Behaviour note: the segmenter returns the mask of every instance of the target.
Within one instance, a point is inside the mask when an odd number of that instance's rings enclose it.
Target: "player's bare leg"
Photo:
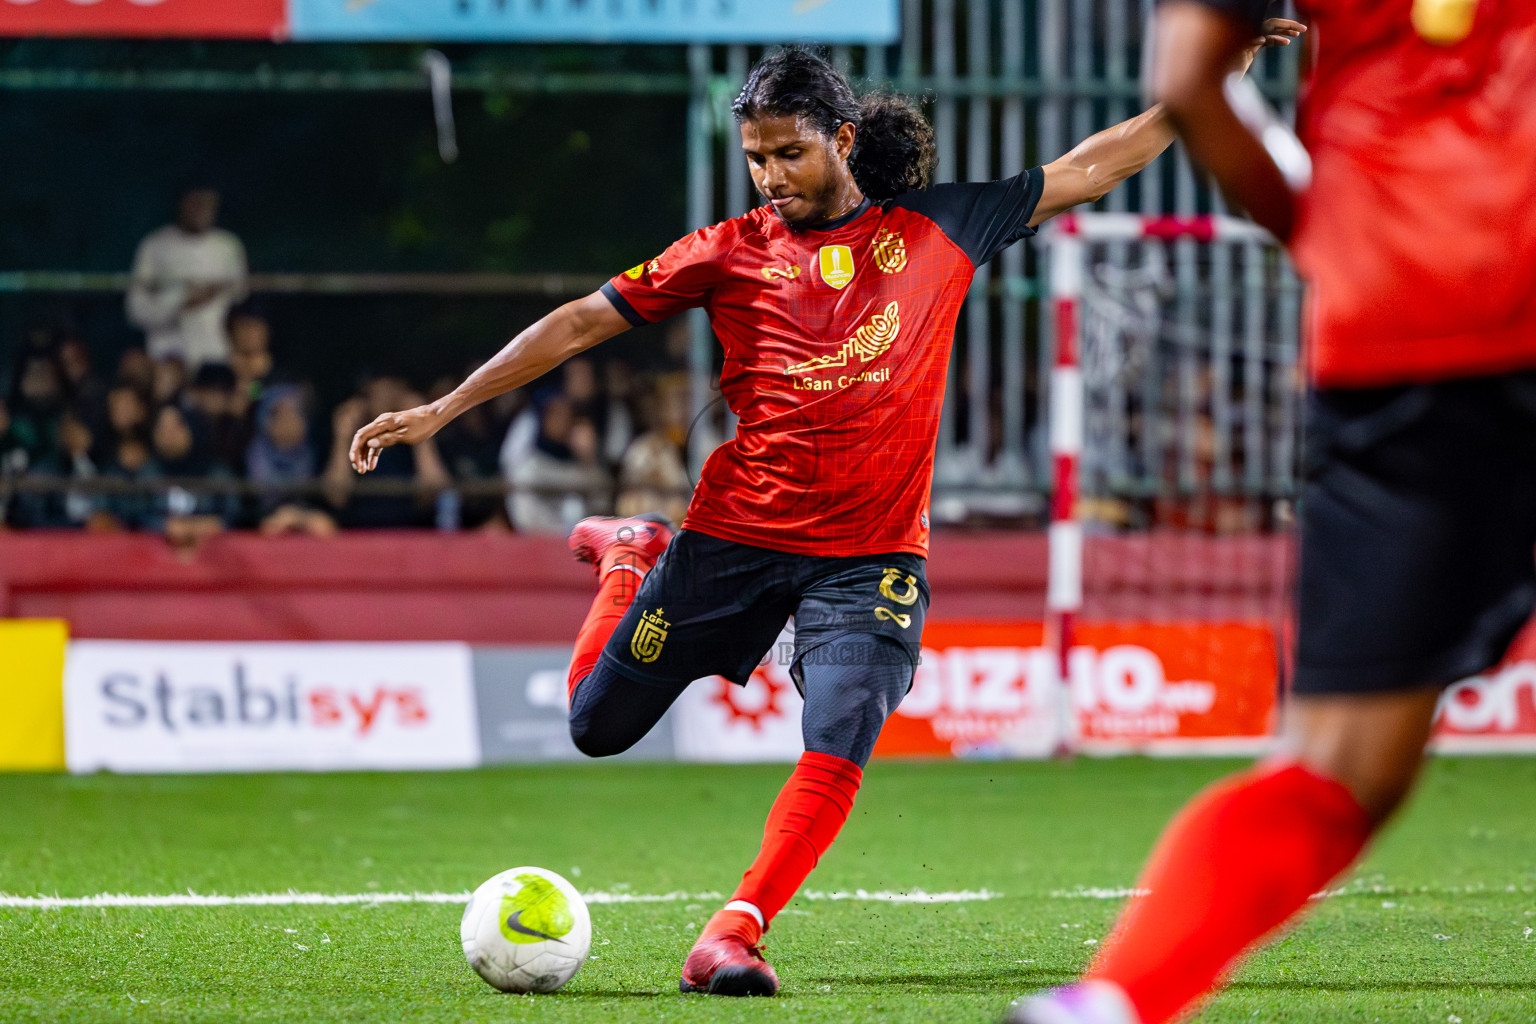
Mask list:
[[[1440,691],[1436,687],[1389,694],[1297,696],[1289,711],[1285,754],[1207,789],[1186,806],[1159,841],[1137,886],[1144,894],[1132,898],[1082,983],[1019,1004],[1008,1019],[1017,1024],[1163,1024],[1178,1018],[1219,984],[1246,951],[1293,919],[1315,893],[1349,867],[1410,790],[1418,774]]]

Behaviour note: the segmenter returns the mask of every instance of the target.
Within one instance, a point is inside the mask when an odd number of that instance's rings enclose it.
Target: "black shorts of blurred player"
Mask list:
[[[1300,520],[1297,645],[1292,693],[1310,696],[1384,693],[1448,685],[1495,665],[1536,608],[1536,373],[1526,372],[1377,389],[1314,391],[1309,400]]]
[[[795,620],[791,675],[805,700],[801,723],[806,749],[865,765],[884,722],[911,686],[929,597],[924,558],[907,553],[844,557],[808,556],[761,548],[683,529],[660,557],[604,648],[597,666],[573,692],[570,731],[578,748],[591,756],[608,756],[628,749],[651,729],[691,681],[717,674],[743,686],[771,650],[790,616]]]

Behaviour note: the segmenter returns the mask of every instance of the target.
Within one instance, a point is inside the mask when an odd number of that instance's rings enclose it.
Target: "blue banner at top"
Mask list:
[[[290,0],[291,37],[296,40],[551,41],[670,43],[771,43],[801,41],[836,43],[890,44],[899,39],[899,0]]]

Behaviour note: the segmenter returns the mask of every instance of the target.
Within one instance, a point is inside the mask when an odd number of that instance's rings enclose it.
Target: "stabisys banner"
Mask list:
[[[364,769],[423,769],[473,767],[481,762],[470,647],[451,643],[189,643],[81,640],[70,644],[65,670],[65,740],[67,765],[71,771],[172,772]]]
[[[0,36],[55,36],[235,38],[271,39],[285,37],[288,16],[286,0],[0,0]]]

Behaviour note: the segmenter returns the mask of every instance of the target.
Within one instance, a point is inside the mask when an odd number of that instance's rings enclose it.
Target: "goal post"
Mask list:
[[[1045,636],[1063,683],[1056,702],[1058,749],[1134,748],[1175,750],[1191,744],[1240,748],[1268,729],[1254,702],[1272,701],[1282,645],[1299,394],[1296,371],[1301,286],[1275,239],[1251,222],[1224,215],[1162,216],[1093,212],[1062,215],[1043,232],[1049,253],[1050,325],[1055,345],[1047,401],[1052,475]]]

